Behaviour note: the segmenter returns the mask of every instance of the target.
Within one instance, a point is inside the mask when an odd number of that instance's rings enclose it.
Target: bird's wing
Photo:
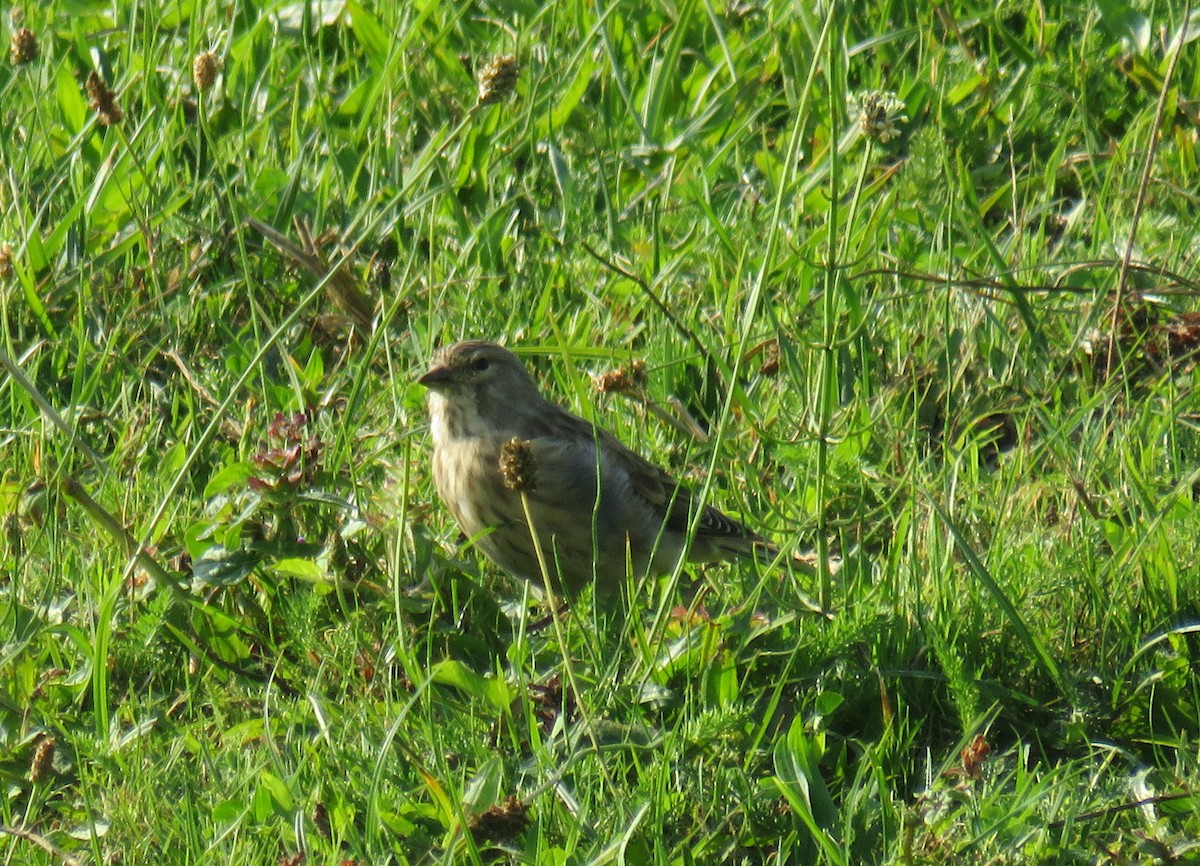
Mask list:
[[[630,449],[608,431],[577,416],[563,412],[563,423],[570,425],[570,438],[586,438],[597,442],[601,451],[628,476],[631,491],[657,512],[666,530],[682,534],[688,531],[695,500],[690,490],[665,471],[651,463]],[[766,551],[770,549],[765,540],[734,519],[712,506],[705,504],[697,530],[697,539],[702,539],[720,553],[747,553],[756,550]]]
[[[663,512],[666,526],[672,530],[686,533],[695,505],[691,490],[662,469],[638,455],[606,431],[601,430],[602,448],[623,467],[630,477],[633,489]],[[714,540],[724,539],[748,544],[765,541],[741,523],[712,506],[705,504],[697,530],[698,535]]]

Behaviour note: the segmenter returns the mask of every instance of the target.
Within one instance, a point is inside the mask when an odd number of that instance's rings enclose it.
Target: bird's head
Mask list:
[[[430,405],[434,411],[452,415],[451,422],[454,426],[472,428],[478,419],[492,429],[507,427],[510,420],[524,413],[541,411],[543,400],[533,379],[515,354],[495,343],[472,340],[455,343],[436,350],[430,368],[416,381],[430,390]],[[461,432],[470,434],[478,431],[468,429]]]

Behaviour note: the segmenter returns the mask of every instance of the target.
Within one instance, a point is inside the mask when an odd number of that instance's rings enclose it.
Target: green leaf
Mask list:
[[[209,547],[193,565],[193,572],[196,578],[207,584],[217,586],[227,586],[237,584],[246,578],[261,563],[261,556],[251,551],[243,549],[230,551],[220,544]]]
[[[507,684],[494,677],[484,677],[457,660],[446,660],[435,665],[431,671],[430,678],[432,682],[451,686],[474,698],[488,702],[497,709],[504,709],[510,706],[514,696]]]
[[[319,564],[310,559],[292,557],[279,560],[269,567],[271,572],[281,575],[295,578],[313,583],[330,583],[330,576]]]
[[[844,703],[845,699],[841,694],[831,691],[824,691],[818,697],[815,704],[815,710],[818,715],[823,716],[829,716],[839,707]]]
[[[981,74],[974,74],[959,84],[950,89],[946,97],[947,104],[951,107],[957,106],[985,84],[987,79]]]
[[[466,786],[463,798],[464,810],[469,814],[479,814],[497,804],[501,798],[503,778],[503,765],[499,757],[493,756],[482,765]]]
[[[198,644],[195,649],[195,654],[202,657],[209,653],[227,663],[234,664],[247,660],[250,656],[249,648],[239,635],[241,624],[221,611],[207,606],[202,609],[195,609],[193,620],[194,639]],[[182,634],[177,628],[174,632],[177,638]]]
[[[84,101],[79,84],[76,80],[69,63],[64,63],[59,66],[56,75],[56,94],[59,108],[62,114],[65,126],[73,134],[79,133],[85,126],[87,119],[87,105]]]
[[[776,743],[773,753],[775,773],[773,783],[831,863],[848,864],[840,843],[834,836],[838,817],[838,810],[819,771],[819,763],[824,751],[823,736],[806,736],[802,719],[795,719],[786,736]]]
[[[259,774],[259,789],[266,792],[273,812],[282,819],[290,819],[294,810],[294,801],[291,791],[284,781],[269,771],[264,770]]]
[[[76,840],[88,841],[100,838],[106,835],[110,828],[112,822],[101,816],[97,816],[74,826],[66,831],[67,835]]]
[[[237,462],[225,466],[212,476],[205,487],[203,493],[204,498],[208,499],[223,493],[232,487],[245,485],[249,478],[253,476],[255,471],[253,466],[247,462]]]
[[[213,809],[210,815],[211,819],[216,826],[221,828],[234,825],[239,821],[246,808],[245,802],[241,800],[227,799],[217,804]]]

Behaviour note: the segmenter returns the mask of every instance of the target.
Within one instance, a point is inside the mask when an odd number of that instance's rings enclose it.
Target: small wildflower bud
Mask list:
[[[193,63],[193,81],[197,90],[203,92],[211,88],[221,67],[221,60],[212,51],[205,51],[195,57]]]
[[[519,62],[514,54],[495,56],[480,72],[478,78],[478,94],[477,105],[482,106],[503,101],[515,88],[520,68]]]
[[[12,36],[10,46],[10,60],[13,65],[22,65],[34,61],[40,55],[36,36],[30,29],[22,27],[16,30]]]
[[[36,784],[46,779],[51,772],[56,742],[55,738],[49,737],[39,743],[34,753],[30,768],[30,780]]]
[[[2,244],[0,247],[0,280],[6,280],[12,277],[14,271],[12,262],[13,258],[13,250],[11,244]]]
[[[501,475],[506,487],[516,491],[531,491],[535,488],[536,474],[535,460],[530,442],[514,437],[502,447],[499,462]]]
[[[640,360],[634,360],[626,367],[620,367],[595,377],[594,381],[596,389],[601,393],[640,393],[647,383],[648,377],[644,362]]]
[[[863,135],[884,144],[899,136],[900,132],[896,124],[905,122],[909,119],[903,113],[904,103],[891,91],[869,91],[853,94],[850,99],[850,110],[853,121],[859,125]]]
[[[90,70],[86,80],[86,89],[91,101],[91,106],[98,114],[100,123],[105,126],[112,126],[120,123],[122,119],[122,112],[116,101],[116,95],[108,86],[103,77],[95,70]]]

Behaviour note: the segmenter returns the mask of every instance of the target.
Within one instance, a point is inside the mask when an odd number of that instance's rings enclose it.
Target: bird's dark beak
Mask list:
[[[431,368],[417,380],[417,383],[428,388],[435,388],[441,384],[448,382],[451,378],[450,371],[446,366],[435,366]]]

